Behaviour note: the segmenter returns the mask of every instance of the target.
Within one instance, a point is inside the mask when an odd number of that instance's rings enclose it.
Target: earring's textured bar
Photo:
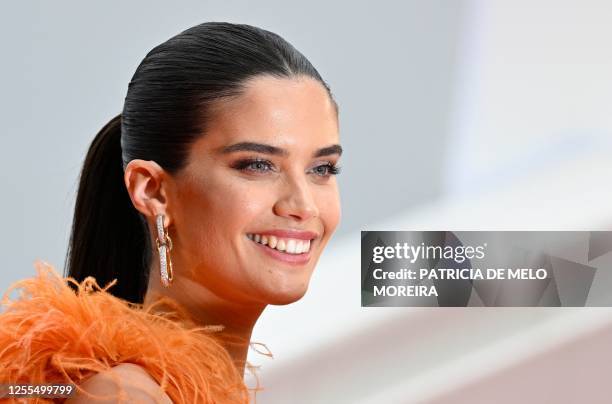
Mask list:
[[[159,248],[160,265],[161,279],[163,285],[167,287],[169,284],[167,265],[166,245],[161,245]]]
[[[159,214],[156,218],[156,222],[157,232],[158,236],[157,237],[160,241],[165,243],[164,230],[163,221],[164,223],[164,216],[163,214]]]

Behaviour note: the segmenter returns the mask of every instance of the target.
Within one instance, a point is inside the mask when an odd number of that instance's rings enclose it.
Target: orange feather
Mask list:
[[[218,326],[205,327],[197,326],[177,303],[168,298],[161,298],[148,306],[132,304],[114,296],[107,290],[113,283],[101,288],[93,278],[89,277],[79,284],[74,279],[61,277],[48,263],[36,262],[37,276],[17,282],[11,286],[2,299],[0,314],[0,383],[8,384],[73,383],[77,386],[90,376],[122,363],[133,363],[142,367],[152,376],[175,403],[248,403],[249,391],[217,334]],[[10,299],[9,294],[20,289],[19,299]],[[40,398],[30,402],[46,403],[51,400]],[[164,305],[175,310],[157,311]],[[70,287],[69,282],[76,286],[77,292]]]

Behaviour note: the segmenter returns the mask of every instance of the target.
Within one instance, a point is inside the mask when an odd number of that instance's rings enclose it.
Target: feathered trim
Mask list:
[[[248,403],[249,392],[229,355],[214,332],[219,330],[219,326],[197,327],[172,299],[164,298],[147,307],[129,303],[112,295],[107,290],[113,283],[101,288],[92,276],[79,283],[71,278],[62,278],[48,263],[36,262],[37,276],[17,282],[10,287],[3,297],[0,309],[0,383],[10,384],[25,383],[73,383],[77,386],[90,376],[125,362],[140,365],[152,376],[175,403]],[[174,312],[155,312],[160,304],[176,308]],[[17,289],[21,290],[19,298],[11,301],[9,294]],[[78,288],[77,294],[70,286],[69,282]],[[41,398],[32,402],[52,402]]]

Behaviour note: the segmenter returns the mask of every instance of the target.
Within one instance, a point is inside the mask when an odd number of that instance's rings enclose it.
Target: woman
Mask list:
[[[118,398],[168,402],[246,402],[248,398],[242,380],[252,329],[267,304],[282,305],[296,301],[305,294],[314,267],[340,220],[340,202],[335,174],[339,173],[338,108],[327,85],[306,58],[278,35],[252,26],[213,22],[192,27],[151,50],[137,69],[128,87],[123,111],[100,131],[91,145],[82,170],[67,261],[68,275],[80,283],[67,282],[78,294],[64,285],[58,288],[49,271],[39,270],[39,276],[16,285],[26,291],[21,299],[9,303],[0,320],[0,381],[4,383],[75,382],[78,391],[68,401],[82,403],[105,394],[113,403]]]

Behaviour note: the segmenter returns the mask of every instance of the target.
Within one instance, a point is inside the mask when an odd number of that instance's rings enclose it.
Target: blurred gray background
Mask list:
[[[266,390],[258,396],[258,403],[540,403],[609,402],[612,386],[601,377],[611,372],[612,350],[607,343],[612,335],[612,309],[507,308],[435,309],[360,307],[360,230],[611,230],[612,126],[612,3],[604,0],[446,0],[415,1],[253,2],[244,1],[120,2],[35,1],[5,2],[0,5],[2,149],[0,157],[2,222],[0,249],[4,260],[0,274],[0,289],[34,272],[32,261],[38,258],[63,267],[79,170],[89,144],[99,129],[121,109],[129,81],[137,65],[151,48],[188,27],[210,20],[249,23],[279,33],[304,53],[329,83],[340,105],[341,142],[346,151],[341,160],[342,223],[317,266],[307,296],[292,305],[268,308],[254,329],[253,340],[265,343],[276,356],[271,360],[251,352],[248,360],[261,367],[260,378]]]

